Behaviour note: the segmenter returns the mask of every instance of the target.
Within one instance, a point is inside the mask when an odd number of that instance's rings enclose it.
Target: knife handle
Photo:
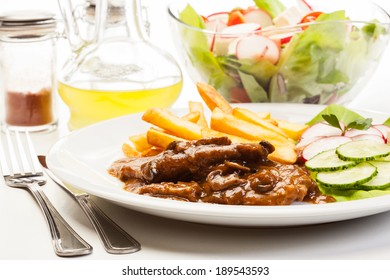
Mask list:
[[[120,254],[133,253],[139,251],[141,247],[140,243],[131,236],[112,220],[90,199],[89,195],[85,194],[85,195],[76,196],[78,202],[92,224],[96,231],[105,249],[108,253],[115,254]]]
[[[32,194],[36,199],[43,213],[46,218],[47,223],[49,227],[55,252],[59,256],[64,257],[79,256],[91,254],[93,249],[91,245],[86,242],[65,220],[59,213],[41,189],[37,182],[33,180],[33,182],[27,184],[27,188],[31,191]]]

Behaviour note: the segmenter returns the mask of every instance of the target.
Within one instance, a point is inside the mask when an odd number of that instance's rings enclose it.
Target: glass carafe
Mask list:
[[[58,0],[64,20],[66,33],[72,50],[72,55],[62,69],[58,78],[58,90],[62,99],[69,107],[71,116],[68,125],[71,131],[99,121],[136,112],[140,112],[152,107],[168,107],[174,103],[178,97],[182,88],[182,73],[175,59],[167,52],[151,43],[148,39],[141,18],[141,8],[139,0],[97,0],[93,2],[85,2],[80,5],[76,5],[70,0]]]

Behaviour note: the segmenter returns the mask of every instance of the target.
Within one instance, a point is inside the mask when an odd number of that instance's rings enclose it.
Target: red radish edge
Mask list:
[[[349,137],[343,136],[330,136],[328,137],[323,137],[311,143],[304,148],[302,152],[302,158],[306,161],[310,159],[316,155],[322,152],[329,150],[334,149],[341,145],[351,141],[353,140]]]
[[[225,23],[227,22],[229,15],[229,13],[227,12],[216,12],[218,13],[214,13],[207,16],[206,19],[209,21],[217,20],[221,21]],[[226,16],[226,18],[225,22],[221,18],[223,17],[221,16]]]
[[[265,59],[269,60],[271,63],[276,64],[279,59],[280,55],[280,50],[277,44],[271,39],[267,37],[260,35],[253,35],[255,36],[245,37],[238,41],[236,48],[236,54],[237,58],[242,59],[259,59],[257,60]]]
[[[384,136],[382,132],[378,129],[373,126],[371,126],[366,130],[350,129],[346,131],[344,135],[350,137],[352,137],[363,134],[370,134],[379,136],[383,138],[384,138]]]
[[[307,129],[303,133],[301,137],[301,142],[304,138],[306,141],[313,138],[318,137],[338,136],[342,136],[342,131],[339,129],[329,125],[324,122],[314,124]],[[342,127],[344,126],[343,124]]]
[[[206,28],[211,31],[216,32],[218,32],[223,29],[226,28],[226,24],[221,21],[217,20],[211,20],[213,21],[208,21],[208,23],[215,23],[215,27],[214,30],[211,30],[211,28],[208,28],[206,22]],[[212,38],[210,45],[210,51],[213,52],[216,38],[216,34],[214,34],[213,33]],[[221,28],[220,30],[220,26],[222,26]]]
[[[273,25],[272,17],[271,17],[269,13],[261,9],[252,9],[245,13],[244,12],[244,17],[247,23],[257,23],[261,25],[261,27],[265,27]]]
[[[376,142],[385,144],[386,142],[386,140],[382,137],[377,135],[371,134],[360,134],[355,136],[354,137],[353,135],[352,140],[356,141],[359,140],[371,140],[376,141]]]
[[[308,1],[303,0],[299,0],[306,6],[307,6],[308,9],[312,11],[313,11],[313,8],[306,2]]]
[[[384,139],[385,139],[386,143],[390,142],[389,141],[390,129],[390,127],[383,124],[376,124],[372,126],[379,130],[382,134]]]

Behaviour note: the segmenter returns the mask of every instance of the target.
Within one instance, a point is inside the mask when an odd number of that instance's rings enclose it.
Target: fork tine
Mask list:
[[[6,155],[5,152],[6,148],[4,147],[4,143],[2,140],[1,134],[0,136],[0,165],[2,172],[3,176],[7,176],[11,174],[11,172],[9,168],[8,163],[6,159]]]
[[[28,153],[25,154],[27,154],[31,157],[30,158],[32,165],[33,174],[35,174],[42,175],[43,173],[41,165],[39,162],[37,155],[29,133],[28,131],[25,131],[26,141],[27,141]]]
[[[24,174],[22,170],[21,171],[19,167],[17,155],[15,151],[14,144],[13,144],[10,132],[7,128],[5,131],[8,148],[9,154],[10,163],[11,163],[10,173],[9,173],[11,176],[17,174]]]
[[[22,170],[20,171],[24,172],[21,174],[25,174],[29,172],[29,164],[28,160],[26,156],[26,152],[23,144],[21,140],[19,131],[15,131],[16,145],[19,153],[21,164]]]

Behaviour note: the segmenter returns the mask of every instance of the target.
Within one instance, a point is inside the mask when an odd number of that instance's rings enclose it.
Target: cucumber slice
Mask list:
[[[363,162],[355,166],[348,169],[337,171],[325,172],[321,172],[317,173],[316,179],[318,182],[326,187],[340,188],[345,189],[353,189],[369,181],[376,176],[377,172],[377,168],[369,163]]]
[[[377,160],[384,161],[390,162],[390,155],[389,155],[385,157],[381,157],[380,159]]]
[[[313,171],[332,171],[345,169],[356,165],[358,163],[355,161],[344,161],[340,159],[336,153],[336,149],[330,149],[332,150],[325,151],[320,153],[309,160],[305,163],[306,166],[308,170]]]
[[[390,155],[390,145],[379,143],[377,141],[369,140],[360,140],[356,141],[352,141],[345,144],[339,146],[335,151],[342,160],[365,161],[373,160]]]
[[[378,173],[374,178],[367,182],[362,185],[362,189],[370,190],[373,189],[384,189],[390,187],[390,162],[380,161],[371,161],[370,164],[371,164],[377,168]]]

